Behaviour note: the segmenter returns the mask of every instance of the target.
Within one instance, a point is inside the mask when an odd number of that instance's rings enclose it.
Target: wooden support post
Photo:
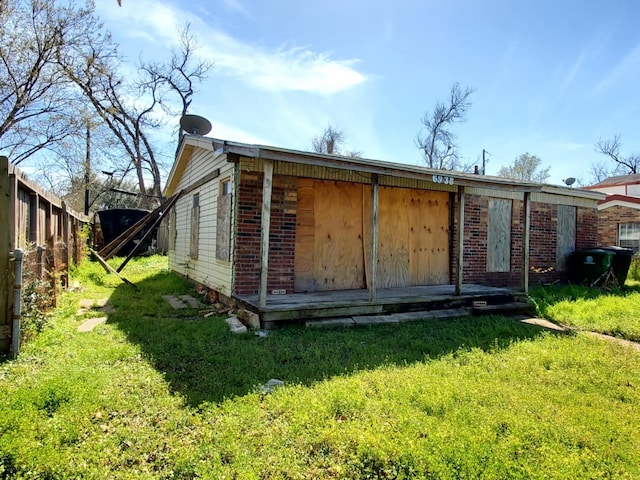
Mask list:
[[[7,156],[0,156],[0,224],[3,228],[0,228],[0,351],[4,352],[8,352],[10,347],[9,330],[13,302],[10,298],[13,293],[13,276],[10,271],[10,262],[9,255],[11,251],[12,238],[14,234],[11,228],[5,228],[13,223],[10,219],[14,214],[11,198],[12,191],[10,178],[8,168],[9,165]]]
[[[273,169],[274,165],[272,160],[264,160],[263,193],[261,221],[261,247],[260,274],[259,297],[259,307],[265,307],[267,302],[268,275],[269,253],[270,219],[271,221],[271,203],[273,176]]]
[[[369,284],[369,299],[372,303],[376,301],[377,287],[377,274],[378,252],[378,215],[379,193],[379,181],[378,174],[372,174],[372,190],[371,233],[371,266]]]
[[[464,250],[464,214],[465,204],[464,187],[459,185],[457,195],[458,214],[457,229],[458,250],[457,255],[457,270],[455,290],[455,295],[460,296],[462,292],[463,276]]]
[[[69,214],[68,214],[66,202],[63,201],[61,214],[62,218],[62,226],[63,248],[63,261],[65,265],[65,272],[62,279],[65,285],[68,285],[68,269],[70,264],[69,235]]]
[[[524,227],[523,264],[523,285],[524,293],[528,295],[529,285],[530,257],[529,249],[530,239],[531,194],[530,192],[524,192]]]

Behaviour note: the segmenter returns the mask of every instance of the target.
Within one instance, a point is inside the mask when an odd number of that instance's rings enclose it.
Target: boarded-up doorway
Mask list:
[[[371,186],[361,184],[307,179],[299,179],[295,257],[295,291],[302,292],[366,288],[370,270],[371,240]],[[449,284],[449,193],[393,187],[380,187],[378,215],[378,288],[389,288],[417,285]]]
[[[392,288],[413,285],[428,285],[449,284],[449,194],[445,192],[389,187],[381,187],[379,192],[378,257],[377,286],[381,288]],[[370,196],[365,196],[365,238],[370,240]],[[370,263],[370,242],[366,241],[366,261]]]
[[[306,179],[300,179],[298,183],[298,206],[295,257],[294,287],[296,291],[316,291],[358,289],[365,288],[362,203],[363,191],[363,184]]]

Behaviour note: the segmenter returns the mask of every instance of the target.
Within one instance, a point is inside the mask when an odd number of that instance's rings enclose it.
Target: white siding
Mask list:
[[[234,241],[231,247],[231,261],[216,259],[216,234],[217,202],[220,182],[224,179],[230,179],[234,186],[234,164],[227,161],[225,154],[214,157],[214,153],[208,149],[195,148],[175,189],[177,192],[188,187],[216,169],[220,168],[220,175],[197,189],[181,197],[176,203],[176,234],[175,249],[169,252],[169,265],[171,269],[195,281],[229,296],[232,290],[232,268],[234,256]],[[194,259],[189,256],[191,221],[191,210],[194,193],[199,193],[200,209],[199,241],[198,258]],[[236,199],[234,194],[232,211],[235,211],[235,203]],[[231,224],[235,224],[235,216]]]
[[[640,185],[634,184],[627,186],[627,190],[626,194],[630,196],[640,197]]]

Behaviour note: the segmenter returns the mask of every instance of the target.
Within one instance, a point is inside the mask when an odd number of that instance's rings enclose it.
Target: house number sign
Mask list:
[[[454,177],[449,176],[437,175],[433,175],[432,179],[434,183],[443,183],[446,185],[453,185],[454,183]]]

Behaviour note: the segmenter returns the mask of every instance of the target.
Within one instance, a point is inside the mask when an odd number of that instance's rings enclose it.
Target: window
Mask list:
[[[626,223],[624,224],[619,224],[618,233],[618,246],[632,249],[635,255],[640,249],[640,223]]]
[[[512,201],[506,199],[490,198],[488,204],[488,220],[487,243],[487,272],[510,272],[511,241],[511,229]]]
[[[219,187],[219,194],[217,204],[216,248],[216,258],[223,260],[229,261],[230,259],[232,203],[232,195],[230,178],[221,181]]]
[[[194,259],[198,258],[199,229],[200,211],[199,192],[193,195],[193,200],[191,214],[191,224],[190,247],[190,257]]]

